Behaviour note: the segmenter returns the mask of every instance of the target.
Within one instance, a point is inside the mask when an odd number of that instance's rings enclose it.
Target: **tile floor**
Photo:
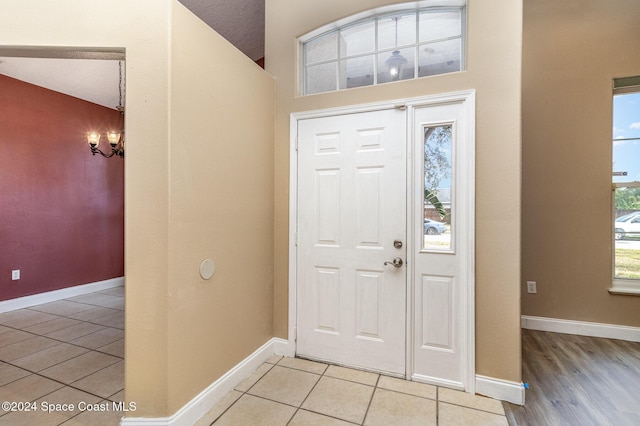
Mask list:
[[[398,425],[406,426],[415,425],[508,425],[501,401],[448,389],[306,360],[274,356],[221,400],[212,410],[199,420],[196,426],[250,425],[287,426],[314,425],[381,425],[385,426]]]
[[[7,411],[0,408],[0,426],[37,425],[94,426],[119,424],[122,413],[114,409],[112,402],[121,402],[124,398],[124,287],[118,287],[98,292],[0,314],[0,401],[30,402],[29,406],[38,410],[17,412]],[[75,404],[74,410],[46,412],[42,409],[57,408],[54,404]],[[80,411],[79,402],[98,408],[108,407],[110,411]]]
[[[0,425],[64,426],[117,426],[123,413],[113,409],[112,403],[124,400],[124,289],[120,287],[0,314],[0,401],[30,402],[38,410],[26,412],[0,411]],[[228,394],[198,422],[197,426],[318,425],[508,425],[502,405],[499,401],[452,390],[306,360],[274,356]],[[74,411],[56,411],[49,413],[42,410],[52,404],[75,404]],[[96,408],[109,407],[108,411],[79,411],[79,401]]]

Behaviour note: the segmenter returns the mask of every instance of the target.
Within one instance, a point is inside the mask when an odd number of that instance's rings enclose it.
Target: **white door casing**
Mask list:
[[[384,263],[398,257],[405,263],[406,243],[406,128],[404,111],[389,109],[379,111],[301,120],[298,124],[298,293],[297,354],[304,356],[401,375],[405,375],[406,267]],[[400,249],[393,246],[396,240],[404,243]]]
[[[297,147],[304,143],[298,136],[300,126],[312,119],[341,116],[347,121],[365,113],[391,111],[404,116],[401,120],[408,136],[406,170],[403,190],[399,188],[397,193],[406,194],[405,247],[407,255],[405,283],[406,308],[403,313],[406,326],[406,336],[399,344],[406,356],[401,375],[411,379],[475,392],[475,320],[474,298],[475,218],[474,214],[475,178],[475,144],[474,139],[475,92],[471,90],[461,92],[358,106],[291,114],[290,186],[289,339],[291,354],[374,370],[391,372],[397,370],[376,363],[366,364],[357,361],[358,357],[371,358],[372,353],[356,355],[355,360],[345,360],[345,349],[341,344],[311,343],[317,347],[307,351],[301,343],[303,336],[301,316],[307,315],[307,305],[301,304],[301,282],[304,278],[301,254],[307,230],[298,222],[318,206],[305,204],[308,191],[300,185],[301,175],[308,167],[298,155]],[[455,123],[454,166],[455,197],[453,254],[433,253],[423,250],[422,243],[423,186],[422,163],[424,125]],[[380,277],[389,277],[392,270],[375,266],[359,270],[376,272],[369,279],[374,281]],[[430,112],[452,104],[457,113],[437,117],[429,116]],[[376,342],[370,330],[355,341]],[[452,319],[445,328],[435,325],[445,317]],[[444,266],[448,261],[440,262],[444,256],[454,259],[455,266]],[[452,304],[439,305],[436,301],[438,297],[451,300]],[[336,166],[326,166],[323,177],[327,182],[331,179],[326,172]],[[369,247],[367,253],[383,253],[386,248],[376,250]],[[380,128],[379,123],[373,126],[365,125],[361,130]],[[454,349],[446,347],[442,339],[449,339]],[[395,256],[385,255],[379,259],[390,260]],[[328,134],[333,131],[325,129],[316,133]],[[332,331],[320,329],[328,336]],[[322,272],[320,261],[317,273]],[[357,309],[352,306],[350,316]]]

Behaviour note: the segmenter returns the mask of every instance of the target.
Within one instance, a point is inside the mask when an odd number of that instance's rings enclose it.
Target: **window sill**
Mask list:
[[[640,296],[640,282],[633,280],[613,280],[612,287],[608,290],[610,294],[621,295]]]

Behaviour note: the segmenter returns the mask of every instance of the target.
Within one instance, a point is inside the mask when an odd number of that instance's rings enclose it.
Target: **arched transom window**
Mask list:
[[[363,19],[353,18],[347,23],[332,24],[330,29],[325,31],[321,29],[300,38],[302,65],[301,91],[304,95],[378,84],[460,71],[464,66],[464,20],[465,2],[450,2],[448,6],[413,7],[409,9],[386,11]]]

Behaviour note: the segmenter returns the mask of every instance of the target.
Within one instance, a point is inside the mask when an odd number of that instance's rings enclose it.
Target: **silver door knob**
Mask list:
[[[398,257],[397,257],[390,261],[385,261],[384,263],[385,267],[387,265],[391,265],[395,267],[395,268],[399,268],[403,266],[403,262],[404,263],[402,259]]]

